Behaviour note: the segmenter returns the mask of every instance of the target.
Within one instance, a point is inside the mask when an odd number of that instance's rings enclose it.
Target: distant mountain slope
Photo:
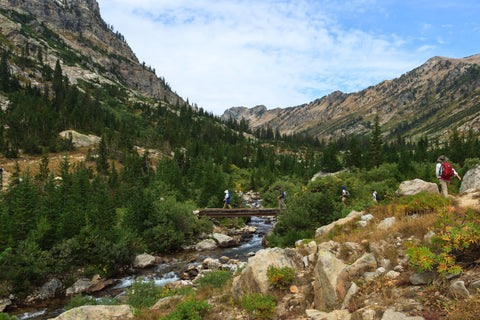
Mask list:
[[[480,55],[460,59],[437,57],[431,58],[426,63],[394,80],[385,81],[358,92],[347,94],[338,91],[304,105],[282,109],[267,110],[263,105],[250,109],[239,107],[229,109],[222,115],[223,119],[233,118],[237,120],[247,119],[253,128],[268,126],[279,129],[281,133],[306,132],[321,138],[339,137],[343,135],[368,133],[375,117],[378,113],[383,132],[392,138],[398,134],[413,138],[424,135],[443,138],[452,130],[467,131],[471,129],[478,131],[480,127]]]
[[[114,82],[148,97],[165,99],[173,103],[184,100],[173,92],[164,79],[157,77],[154,70],[139,61],[121,34],[113,32],[113,27],[108,26],[101,18],[97,1],[93,0],[1,0],[0,5],[1,47],[28,57],[36,57],[53,69],[57,60],[61,62],[63,71],[68,77],[71,83],[76,83],[79,79],[102,82]],[[26,70],[25,66],[15,66],[15,61],[11,61],[13,74],[22,76],[25,82],[37,83],[36,79],[42,75]]]

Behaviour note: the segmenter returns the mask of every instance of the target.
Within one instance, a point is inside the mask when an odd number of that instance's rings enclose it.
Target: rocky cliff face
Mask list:
[[[156,76],[154,71],[140,63],[122,35],[114,32],[101,18],[98,4],[96,0],[0,0],[0,22],[2,26],[2,32],[10,42],[10,49],[18,51],[27,49],[33,57],[41,52],[46,63],[53,67],[58,58],[66,66],[61,68],[74,84],[79,78],[88,80],[111,81],[122,84],[149,97],[160,98],[167,98],[170,102],[183,101],[179,96],[172,92],[164,80]]]
[[[239,120],[243,118],[249,121],[253,128],[269,125],[273,128],[279,128],[281,133],[306,132],[321,138],[338,137],[354,133],[363,134],[370,132],[375,116],[379,115],[383,131],[392,137],[398,134],[413,138],[423,135],[431,137],[446,137],[445,133],[454,129],[465,131],[471,129],[478,131],[480,127],[480,54],[462,59],[454,59],[439,57],[432,58],[424,64],[394,80],[386,81],[358,92],[347,94],[337,91],[307,104],[290,108],[268,110],[264,107],[246,108],[232,108],[224,112],[223,119],[233,118]]]

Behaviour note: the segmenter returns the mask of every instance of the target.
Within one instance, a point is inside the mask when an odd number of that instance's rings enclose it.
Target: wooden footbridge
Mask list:
[[[280,209],[270,208],[234,208],[230,209],[210,208],[199,210],[195,212],[198,216],[215,217],[243,217],[264,216],[276,216],[280,213]]]

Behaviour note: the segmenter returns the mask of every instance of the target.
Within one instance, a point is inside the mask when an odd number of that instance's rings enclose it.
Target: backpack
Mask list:
[[[376,194],[375,192],[375,197],[377,201],[380,201],[380,197],[377,192]]]
[[[443,162],[441,166],[441,170],[440,170],[442,178],[449,179],[454,175],[452,166],[451,164],[447,162]]]
[[[345,197],[348,198],[350,197],[350,194],[348,190],[345,190]]]

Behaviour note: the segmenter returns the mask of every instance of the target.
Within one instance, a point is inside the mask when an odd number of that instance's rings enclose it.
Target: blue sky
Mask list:
[[[314,0],[99,0],[101,15],[106,22],[123,35],[140,61],[154,68],[157,75],[163,77],[180,96],[214,114],[221,115],[226,109],[236,106],[252,107],[263,104],[269,109],[295,106],[310,102],[337,90],[347,93],[359,91],[384,80],[393,79],[419,66],[433,56],[460,58],[480,54],[480,0],[445,1],[415,0],[354,0],[350,1]]]

